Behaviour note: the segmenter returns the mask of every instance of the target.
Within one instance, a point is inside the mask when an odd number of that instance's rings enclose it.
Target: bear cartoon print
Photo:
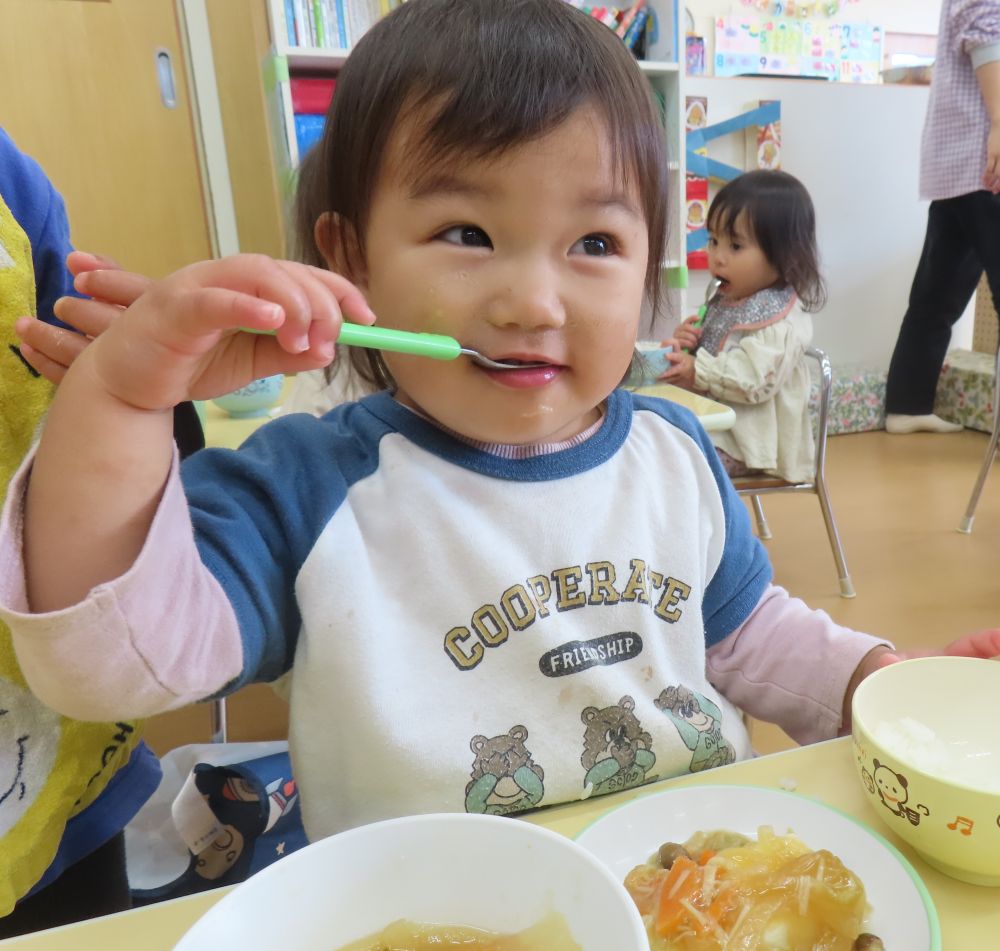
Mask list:
[[[581,718],[585,726],[584,747],[581,764],[586,771],[584,779],[584,797],[618,791],[640,785],[647,781],[647,775],[657,759],[651,749],[652,742],[650,734],[644,731],[634,712],[635,702],[631,696],[624,696],[616,704],[599,709],[590,705],[582,711]]]
[[[666,687],[654,701],[654,705],[669,717],[676,727],[684,744],[693,752],[689,770],[693,773],[735,762],[735,749],[722,733],[722,714],[718,706],[707,698],[681,685]]]
[[[465,807],[467,812],[504,815],[529,809],[538,805],[544,794],[544,771],[534,760],[526,745],[528,731],[523,725],[515,725],[505,734],[488,738],[481,735],[473,736],[470,746],[475,756],[471,777],[465,792]]]

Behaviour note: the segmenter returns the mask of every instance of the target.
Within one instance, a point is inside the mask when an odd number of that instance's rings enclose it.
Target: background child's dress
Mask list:
[[[712,398],[735,406],[737,420],[732,430],[710,433],[714,446],[754,470],[761,470],[792,482],[809,478],[814,468],[814,435],[808,408],[810,377],[803,355],[812,338],[812,317],[803,311],[792,288],[768,288],[736,303],[716,299],[707,309],[695,362],[695,387],[708,393]]]

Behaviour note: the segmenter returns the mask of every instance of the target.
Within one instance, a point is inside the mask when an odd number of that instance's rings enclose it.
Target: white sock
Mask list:
[[[951,433],[961,431],[964,427],[958,424],[947,421],[933,414],[919,415],[887,414],[885,425],[886,431],[891,434],[907,434],[917,432]]]

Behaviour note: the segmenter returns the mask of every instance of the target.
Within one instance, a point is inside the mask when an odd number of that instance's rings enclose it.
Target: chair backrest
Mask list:
[[[828,425],[828,417],[832,391],[832,365],[826,353],[819,348],[811,347],[805,350],[806,356],[816,360],[819,364],[820,376],[819,408],[816,438],[816,452],[815,479],[819,482],[825,471],[825,460]]]
[[[776,476],[767,475],[738,477],[732,481],[739,495],[754,495],[760,492],[779,491],[783,489],[801,491],[816,491],[816,486],[823,481],[825,469],[825,460],[829,410],[832,390],[832,366],[826,353],[818,348],[810,347],[805,350],[806,356],[817,361],[820,373],[818,420],[815,433],[815,463],[812,478],[805,482],[790,483]]]

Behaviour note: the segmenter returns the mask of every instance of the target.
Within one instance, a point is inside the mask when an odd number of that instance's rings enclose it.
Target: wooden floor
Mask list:
[[[816,496],[784,494],[765,499],[765,509],[774,537],[767,543],[775,570],[775,580],[814,607],[824,609],[839,623],[889,638],[901,647],[941,645],[969,631],[1000,625],[1000,471],[994,472],[986,485],[971,536],[956,532],[987,445],[987,435],[967,430],[959,434],[891,436],[881,432],[831,437],[828,445],[828,484],[857,598],[841,599],[835,570]],[[287,708],[268,687],[257,686],[241,692],[229,702],[233,740],[268,739],[286,735]],[[204,705],[155,718],[147,734],[158,754],[180,744],[208,741],[210,713]],[[769,752],[792,744],[775,726],[754,724],[753,741],[758,751]]]
[[[839,597],[836,572],[815,495],[783,494],[765,500],[765,511],[774,537],[767,543],[777,582],[815,608],[826,610],[838,623],[888,638],[899,647],[939,646],[976,629],[1000,626],[1000,469],[990,474],[978,507],[972,535],[957,533],[988,443],[988,435],[967,430],[956,434],[889,435],[882,431],[829,438],[827,480],[833,507],[857,596],[850,600]],[[789,747],[793,741],[769,724],[753,724],[753,744],[761,753]]]

